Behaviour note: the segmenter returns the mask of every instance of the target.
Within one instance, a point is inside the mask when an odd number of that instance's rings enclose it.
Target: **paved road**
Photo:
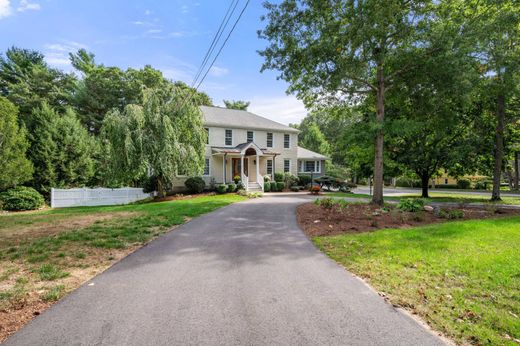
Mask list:
[[[463,194],[476,195],[486,197],[491,197],[491,191],[460,190],[454,189],[429,189],[429,193],[455,194]],[[405,188],[399,187],[395,188],[391,187],[384,187],[384,196],[396,196],[412,194],[421,194],[421,189],[417,188]],[[359,186],[352,191],[360,194],[369,194],[371,189],[367,186]],[[501,196],[509,196],[516,197],[520,198],[520,193],[509,192],[505,191],[501,191]]]
[[[262,198],[232,205],[193,220],[134,253],[91,281],[94,285],[84,285],[38,317],[7,341],[7,345],[443,345],[440,340],[410,318],[392,307],[361,282],[318,251],[299,229],[295,221],[294,210],[306,197],[282,196]]]

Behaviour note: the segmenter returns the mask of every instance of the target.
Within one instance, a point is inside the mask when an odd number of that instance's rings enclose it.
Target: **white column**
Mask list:
[[[224,185],[226,183],[225,178],[226,174],[225,170],[226,172],[226,159],[225,155],[221,156],[223,157],[223,181]]]
[[[241,179],[243,179],[244,175],[244,156],[245,155],[241,154]],[[241,183],[245,184],[248,182],[243,182]]]
[[[257,150],[256,155],[256,179],[258,183],[260,180],[259,166],[260,164],[258,152]]]

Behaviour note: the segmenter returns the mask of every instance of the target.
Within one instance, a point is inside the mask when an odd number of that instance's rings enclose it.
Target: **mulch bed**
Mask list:
[[[207,193],[203,193],[191,195],[189,194],[186,195],[182,194],[178,194],[162,197],[156,197],[154,198],[154,202],[172,201],[175,200],[183,200],[190,199],[196,197],[209,196],[213,196],[217,194],[214,192],[209,192]]]
[[[297,219],[300,226],[309,237],[335,235],[347,233],[355,233],[368,232],[388,228],[404,228],[442,222],[450,221],[450,220],[437,215],[433,212],[422,211],[414,213],[401,211],[393,206],[388,206],[383,210],[377,206],[369,204],[349,204],[347,208],[341,209],[335,206],[329,209],[310,203],[301,205],[297,209]],[[461,210],[465,215],[457,220],[481,219],[494,218],[505,216],[520,215],[520,210],[516,209],[507,209],[485,208],[468,207],[464,208],[444,207],[442,209],[447,212],[454,209]]]

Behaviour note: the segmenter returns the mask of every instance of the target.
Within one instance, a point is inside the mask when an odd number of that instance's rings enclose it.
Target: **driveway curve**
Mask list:
[[[5,345],[443,345],[442,341],[406,315],[395,309],[359,280],[322,254],[303,234],[295,221],[295,207],[307,199],[299,196],[272,196],[231,205],[197,218],[141,248],[64,298],[6,341]]]

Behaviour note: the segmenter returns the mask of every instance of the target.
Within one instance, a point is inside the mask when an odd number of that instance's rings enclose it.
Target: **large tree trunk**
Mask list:
[[[429,188],[429,183],[430,175],[427,173],[422,173],[421,176],[421,183],[422,193],[421,197],[424,198],[429,198],[428,190]]]
[[[501,200],[500,195],[500,188],[502,168],[502,164],[504,152],[503,143],[504,128],[505,116],[505,95],[502,93],[500,93],[497,98],[497,121],[495,137],[495,160],[493,180],[493,187],[491,201],[497,201]]]
[[[515,190],[520,190],[520,185],[519,187],[520,179],[520,168],[519,163],[520,165],[519,158],[519,151],[515,152],[514,167],[515,175],[514,182],[515,180],[514,187],[515,185]]]
[[[376,115],[376,119],[378,126],[375,143],[374,177],[374,192],[372,198],[372,203],[378,205],[383,205],[383,161],[384,139],[384,134],[383,130],[385,106],[385,84],[382,66],[379,66],[377,72]]]
[[[164,182],[162,176],[158,176],[157,179],[157,185],[158,193],[158,197],[163,198],[161,197],[165,197]]]

